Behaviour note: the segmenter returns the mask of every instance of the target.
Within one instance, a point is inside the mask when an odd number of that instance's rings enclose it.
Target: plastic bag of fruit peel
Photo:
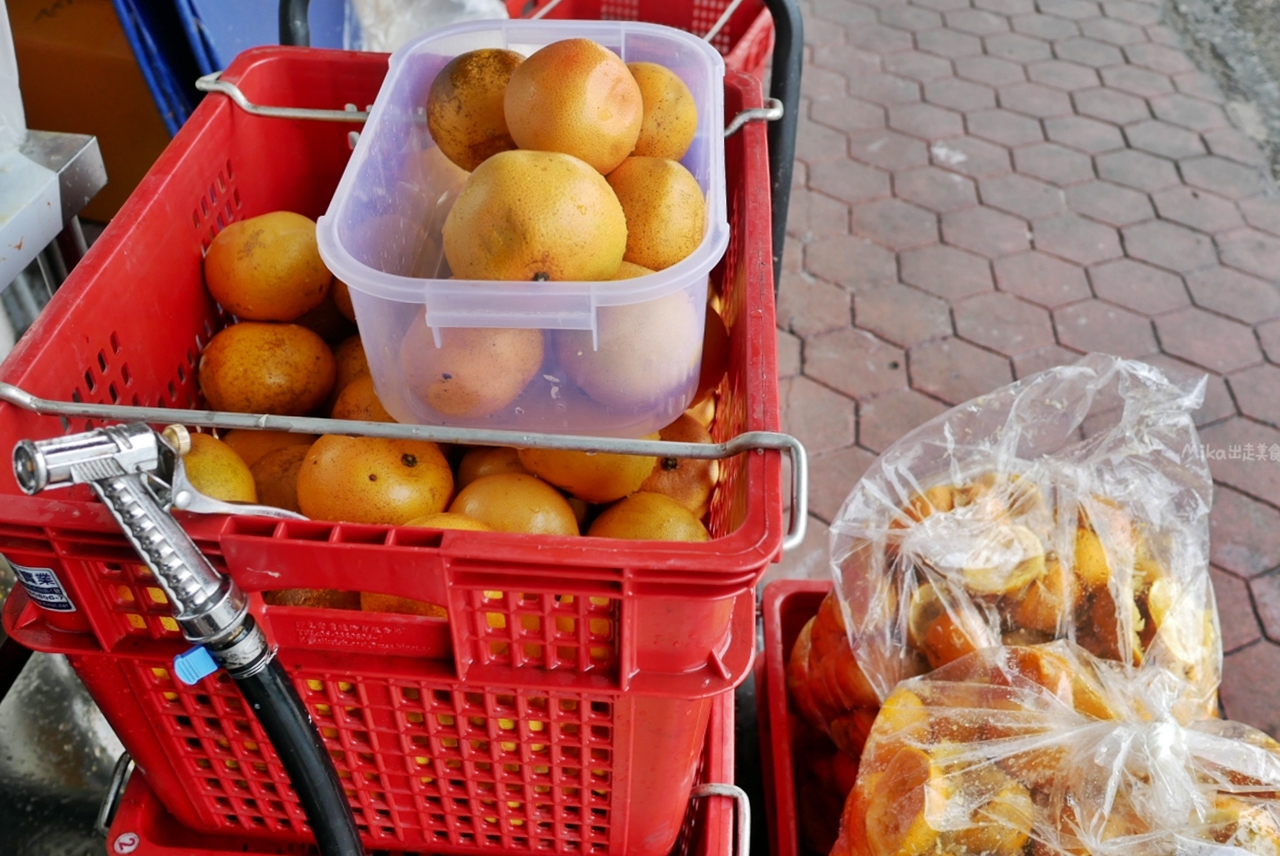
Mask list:
[[[1203,720],[1183,726],[1165,713],[1183,678],[1152,669],[1134,676],[1117,663],[1098,659],[1062,640],[1040,646],[988,648],[968,655],[928,675],[901,683],[887,699],[866,743],[856,783],[846,803],[833,856],[922,856],[927,853],[978,856],[1082,856],[1172,856],[1178,854],[1275,856],[1280,850],[1280,744],[1251,727],[1222,720]]]
[[[970,651],[998,644],[1036,644],[1064,637],[1132,672],[1159,666],[1183,677],[1186,686],[1175,698],[1180,721],[1215,715],[1222,651],[1208,564],[1208,522],[1212,481],[1191,416],[1203,398],[1204,380],[1177,380],[1148,364],[1095,354],[1070,365],[1049,369],[952,409],[900,438],[871,466],[848,497],[831,528],[832,570],[856,661],[881,700],[902,680],[938,668]]]

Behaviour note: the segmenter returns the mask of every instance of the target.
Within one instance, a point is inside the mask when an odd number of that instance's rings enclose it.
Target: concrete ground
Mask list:
[[[1280,206],[1257,144],[1232,123],[1215,80],[1195,67],[1158,1],[1110,0],[802,0],[806,41],[796,169],[778,314],[784,428],[804,441],[812,456],[810,536],[771,576],[826,576],[826,526],[866,466],[898,436],[950,406],[1042,369],[1097,350],[1209,375],[1207,397],[1196,417],[1204,444],[1228,453],[1210,464],[1216,481],[1212,523],[1212,572],[1227,652],[1222,697],[1227,715],[1280,735],[1280,460],[1280,351]]]

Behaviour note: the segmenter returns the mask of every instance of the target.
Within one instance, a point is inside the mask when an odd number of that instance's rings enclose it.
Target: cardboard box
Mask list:
[[[106,168],[109,183],[81,212],[86,219],[105,221],[114,215],[168,143],[170,138],[110,0],[7,0],[17,57],[27,126],[34,129],[89,134],[97,137]]]

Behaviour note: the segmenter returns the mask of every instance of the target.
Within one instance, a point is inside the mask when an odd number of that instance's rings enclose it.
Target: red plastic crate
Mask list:
[[[135,856],[225,856],[232,853],[273,854],[280,856],[318,856],[314,845],[277,844],[251,839],[212,840],[182,827],[167,813],[151,788],[141,776],[133,776],[129,782],[107,836],[108,853],[131,853]],[[730,856],[734,837],[734,809],[725,797],[715,796],[692,800],[687,808],[678,838],[670,856]],[[696,779],[698,783],[732,783],[734,776],[734,710],[732,693],[724,693],[714,699]]]
[[[780,550],[783,528],[780,453],[759,451],[729,459],[709,517],[710,543],[684,544],[183,515],[182,523],[211,561],[239,583],[329,743],[370,846],[466,853],[488,848],[588,853],[666,853],[680,824],[712,698],[742,681],[751,663],[754,584]],[[208,96],[2,367],[0,377],[41,397],[181,408],[201,405],[193,373],[199,350],[225,320],[201,284],[202,249],[227,222],[283,208],[315,216],[323,211],[349,156],[348,125],[254,117],[219,96]],[[19,589],[5,605],[4,627],[17,641],[39,650],[66,653],[171,815],[193,830],[291,842],[309,838],[275,756],[225,677],[188,688],[174,683],[167,664],[185,646],[162,593],[105,510],[84,488],[27,498],[8,474],[0,479],[0,551],[19,565],[51,569],[77,609],[62,614],[34,606]],[[778,430],[778,406],[764,126],[754,122],[726,142],[731,243],[713,278],[721,286],[731,362],[711,432],[719,441],[748,430]],[[385,55],[263,47],[242,54],[223,75],[256,103],[326,108],[370,104],[387,67]],[[446,619],[264,605],[261,591],[293,587],[375,591],[444,605]],[[93,427],[0,405],[0,447]],[[759,82],[733,73],[726,78],[726,114],[760,105]],[[511,788],[523,789],[522,799],[497,800]],[[478,806],[496,799],[495,816]]]
[[[550,18],[641,21],[672,26],[702,37],[711,30],[731,0],[562,0],[545,15]],[[761,0],[744,0],[710,43],[724,56],[726,68],[762,79],[773,46],[774,32],[772,17]],[[529,17],[550,4],[554,0],[507,0],[508,13],[513,17]]]
[[[795,641],[806,622],[817,613],[820,603],[832,588],[832,582],[780,580],[765,586],[762,601],[764,644],[763,656],[756,662],[757,717],[765,790],[771,856],[801,856],[802,850],[799,837],[796,786],[792,750],[797,732],[798,718],[789,705],[786,689],[786,665]]]

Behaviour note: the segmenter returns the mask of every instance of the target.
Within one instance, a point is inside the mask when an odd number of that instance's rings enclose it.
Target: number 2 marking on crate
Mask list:
[[[116,853],[123,854],[129,854],[134,852],[138,847],[140,843],[140,839],[138,835],[131,832],[120,834],[113,843],[113,849]]]
[[[19,581],[23,586],[29,598],[44,609],[60,612],[75,612],[76,608],[67,595],[60,581],[52,569],[44,568],[31,568],[9,562]]]

